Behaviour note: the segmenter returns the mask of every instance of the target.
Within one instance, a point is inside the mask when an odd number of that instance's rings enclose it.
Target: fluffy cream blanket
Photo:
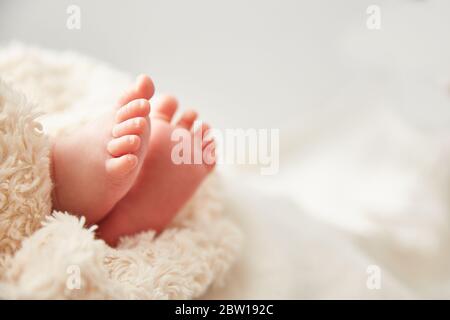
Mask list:
[[[152,299],[187,299],[202,296],[212,285],[220,285],[238,255],[241,239],[240,231],[224,214],[220,197],[219,179],[213,176],[206,181],[191,201],[164,232],[157,236],[151,231],[123,239],[117,249],[110,248],[101,240],[95,239],[95,227],[87,228],[84,220],[63,212],[52,212],[50,195],[52,187],[49,171],[49,136],[68,132],[113,103],[116,95],[131,82],[129,77],[98,62],[70,53],[57,53],[16,45],[12,45],[0,51],[0,121],[0,298],[88,299],[99,298],[119,299],[123,298]]]

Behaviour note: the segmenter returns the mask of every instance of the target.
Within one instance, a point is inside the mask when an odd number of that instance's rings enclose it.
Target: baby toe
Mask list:
[[[142,117],[135,117],[137,118],[132,118],[124,121],[115,125],[112,130],[112,136],[116,138],[121,137],[127,135],[141,135],[145,133],[149,128],[149,123],[148,118]]]
[[[199,137],[203,139],[206,135],[210,129],[211,128],[209,124],[201,122],[200,122],[199,126],[196,129],[192,128],[193,132],[194,130],[194,135]]]
[[[138,156],[130,154],[127,154],[120,157],[108,159],[105,164],[106,172],[110,174],[113,177],[119,178],[124,176],[128,174],[137,166],[138,162]]]
[[[140,137],[136,135],[126,135],[112,140],[108,143],[107,148],[108,152],[114,157],[122,156],[123,155],[136,152],[140,148],[141,141]]]
[[[204,143],[204,146],[202,150],[203,154],[202,156],[204,165],[209,169],[211,169],[215,166],[216,162],[216,145],[214,140],[209,140]]]
[[[133,100],[143,98],[149,100],[153,95],[155,90],[154,85],[152,81],[148,76],[144,75],[139,75],[136,80],[132,87],[128,88],[121,96],[118,101],[119,106],[123,106]]]
[[[149,115],[150,111],[150,104],[148,100],[142,99],[136,99],[123,106],[117,111],[116,116],[116,122],[119,123],[135,117],[145,117]]]
[[[166,121],[170,123],[178,107],[178,103],[176,99],[174,97],[170,96],[163,96],[156,99],[156,100],[154,104],[154,113],[152,113],[152,116]]]
[[[196,112],[192,110],[187,110],[189,111],[184,112],[180,119],[178,120],[177,125],[177,126],[190,130],[191,128],[198,116],[197,112]]]

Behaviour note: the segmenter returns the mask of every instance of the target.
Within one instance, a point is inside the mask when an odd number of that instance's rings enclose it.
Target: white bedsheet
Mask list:
[[[375,114],[358,119],[358,126],[349,126],[340,130],[331,130],[311,145],[305,146],[286,159],[280,176],[264,177],[248,174],[248,183],[242,184],[244,172],[229,174],[229,209],[239,220],[246,234],[247,246],[230,286],[223,297],[256,298],[381,298],[449,297],[448,282],[449,278],[448,229],[449,203],[448,144],[444,134],[425,134],[408,126],[390,113]],[[367,287],[368,269],[373,264],[381,269],[381,290],[371,290]]]

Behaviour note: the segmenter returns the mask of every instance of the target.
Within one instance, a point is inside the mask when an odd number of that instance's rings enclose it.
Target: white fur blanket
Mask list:
[[[225,275],[237,257],[240,245],[240,232],[230,220],[224,216],[220,198],[220,189],[217,177],[210,177],[167,230],[157,236],[151,231],[123,239],[117,249],[110,248],[101,240],[95,239],[94,228],[84,227],[84,218],[80,219],[67,213],[51,212],[51,200],[50,195],[52,184],[49,173],[49,144],[47,136],[64,133],[112,104],[116,94],[130,82],[129,77],[93,61],[74,54],[60,54],[19,46],[12,46],[0,52],[0,118],[0,298],[90,299],[94,298],[173,299],[187,299],[201,296],[213,285],[223,283]],[[45,114],[39,117],[39,111]]]

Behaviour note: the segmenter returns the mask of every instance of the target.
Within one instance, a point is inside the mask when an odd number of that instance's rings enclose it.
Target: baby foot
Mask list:
[[[150,131],[149,120],[150,105],[148,100],[153,95],[154,89],[152,81],[147,76],[141,76],[136,81],[135,86],[123,95],[119,100],[119,105],[95,121],[89,123],[70,135],[62,137],[55,137],[52,148],[52,174],[55,187],[52,196],[53,205],[54,209],[65,211],[86,217],[87,223],[92,224],[98,222],[129,190],[135,181],[145,159]]]
[[[193,154],[199,151],[202,155],[207,148],[209,155],[213,155],[215,145],[213,141],[204,139],[204,135],[209,126],[204,125],[195,132],[192,127],[197,117],[196,113],[192,111],[185,112],[176,124],[170,123],[177,108],[177,101],[171,97],[165,97],[157,104],[150,116],[152,124],[152,134],[149,141],[148,149],[144,164],[134,186],[130,190],[126,196],[121,200],[99,225],[99,234],[108,244],[115,245],[120,237],[151,229],[161,231],[192,196],[200,184],[216,164],[214,158],[210,157],[208,163],[192,164],[175,164],[172,158],[172,149],[178,143],[170,138],[175,130],[179,130],[185,135],[200,143],[191,143]]]

